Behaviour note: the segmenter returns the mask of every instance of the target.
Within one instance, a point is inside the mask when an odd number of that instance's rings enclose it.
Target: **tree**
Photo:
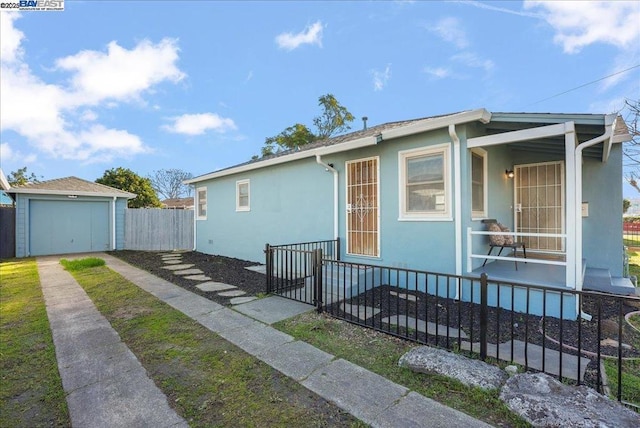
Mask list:
[[[323,111],[321,115],[314,118],[313,122],[318,131],[314,134],[306,125],[298,123],[285,129],[285,130],[273,137],[267,137],[261,153],[262,157],[268,156],[283,151],[295,149],[310,143],[319,139],[325,139],[350,129],[349,123],[354,120],[354,116],[343,106],[342,106],[332,94],[326,94],[318,98],[318,105],[322,107]],[[255,160],[260,157],[255,156],[251,159]]]
[[[323,113],[312,120],[317,129],[317,134],[318,139],[322,139],[329,138],[334,135],[344,132],[350,129],[349,123],[355,119],[353,115],[343,106],[342,106],[332,94],[327,94],[320,97],[319,100],[318,105],[323,108]]]
[[[7,177],[8,183],[12,186],[21,186],[25,185],[29,183],[39,183],[40,179],[33,173],[29,174],[27,172],[27,166],[20,168],[16,171],[10,173]],[[39,178],[43,178],[42,176]]]
[[[625,178],[631,186],[640,192],[640,185],[638,182],[640,175],[639,171],[640,167],[640,129],[639,125],[640,117],[640,100],[631,101],[630,99],[625,101],[627,112],[625,121],[628,125],[630,134],[633,139],[629,142],[625,143],[623,152],[625,159]]]
[[[623,214],[626,213],[631,206],[631,202],[630,200],[625,198],[624,200],[623,198]]]
[[[191,195],[191,187],[182,183],[183,181],[192,178],[192,174],[179,169],[162,169],[155,172],[149,177],[151,181],[152,186],[159,196],[165,199],[172,199],[184,197]]]
[[[129,200],[128,205],[131,208],[141,208],[160,207],[161,204],[149,178],[144,178],[126,168],[119,167],[106,170],[102,177],[94,181],[101,184],[116,188],[124,191],[137,194],[136,198]]]

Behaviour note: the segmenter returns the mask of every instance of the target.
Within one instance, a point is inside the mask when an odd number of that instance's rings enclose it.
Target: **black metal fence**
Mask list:
[[[267,291],[315,305],[318,311],[346,321],[419,343],[450,349],[484,360],[505,363],[516,363],[525,369],[545,372],[565,381],[587,385],[612,396],[638,411],[640,402],[640,333],[626,321],[625,315],[640,309],[640,298],[493,281],[485,275],[479,278],[450,275],[406,269],[343,262],[335,258],[324,258],[321,249],[296,249],[290,246],[267,246]],[[576,310],[584,316],[576,318]]]

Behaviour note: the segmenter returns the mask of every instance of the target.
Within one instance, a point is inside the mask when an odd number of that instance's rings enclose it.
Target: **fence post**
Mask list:
[[[340,261],[341,253],[340,237],[336,237],[336,260],[339,261]]]
[[[265,253],[266,275],[266,290],[267,294],[272,293],[272,273],[273,269],[272,264],[272,251],[270,246],[267,242],[265,245]]]
[[[313,264],[314,286],[314,292],[313,301],[316,307],[316,311],[321,314],[323,305],[322,299],[322,295],[323,273],[322,264],[323,254],[322,249],[316,249],[313,253]]]
[[[484,361],[487,356],[487,322],[488,315],[487,300],[488,302],[487,293],[487,282],[488,278],[486,273],[482,273],[480,279],[480,359]]]

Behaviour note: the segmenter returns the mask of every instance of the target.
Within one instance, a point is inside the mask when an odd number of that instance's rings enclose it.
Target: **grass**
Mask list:
[[[193,426],[363,426],[358,420],[326,402],[300,385],[206,329],[195,321],[145,292],[105,266],[91,268],[71,272],[102,313],[141,362],[154,381],[168,397],[170,405]]]
[[[640,314],[636,314],[629,317],[629,321],[635,328],[640,330]]]
[[[82,270],[105,265],[105,261],[103,259],[92,257],[77,259],[71,260],[63,259],[59,261],[67,271],[73,272]]]
[[[528,423],[512,412],[499,399],[497,390],[488,392],[481,389],[468,387],[457,381],[448,377],[435,374],[427,374],[415,373],[408,369],[399,367],[397,363],[400,357],[415,345],[415,344],[335,319],[313,313],[307,313],[291,319],[279,322],[273,326],[291,335],[338,357],[352,362],[421,394],[496,426],[527,427]]]
[[[0,263],[0,360],[0,427],[71,426],[64,393],[58,371],[53,342],[50,330],[36,264],[32,258],[19,260],[7,260]]]
[[[622,378],[622,400],[631,403],[640,408],[640,359],[626,360],[622,362],[623,373]],[[605,359],[604,364],[612,398],[617,399],[618,381],[617,372],[618,364],[616,360]]]

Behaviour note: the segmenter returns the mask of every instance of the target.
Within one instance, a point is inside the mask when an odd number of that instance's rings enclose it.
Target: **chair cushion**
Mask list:
[[[503,235],[499,235],[495,234],[497,235],[490,235],[490,244],[492,245],[499,246],[503,246],[504,244],[504,237]],[[491,232],[501,232],[502,230],[499,224],[497,223],[490,223],[487,229]]]
[[[514,243],[514,239],[513,235],[507,234],[508,235],[503,235],[504,240],[504,244],[502,245],[513,245]],[[509,228],[500,223],[498,223],[498,227],[499,226],[501,231],[504,232],[510,232]]]

